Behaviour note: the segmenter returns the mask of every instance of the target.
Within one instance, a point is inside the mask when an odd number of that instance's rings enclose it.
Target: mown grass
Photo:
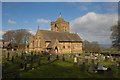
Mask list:
[[[16,74],[19,74],[19,77],[22,78],[106,78],[110,77],[115,78],[120,78],[120,68],[115,66],[111,66],[111,65],[116,62],[109,62],[111,61],[105,62],[106,61],[101,61],[105,67],[111,67],[113,71],[113,72],[112,76],[108,76],[110,75],[106,73],[108,72],[104,72],[104,74],[92,73],[88,72],[88,70],[90,66],[90,59],[87,65],[86,66],[87,71],[85,72],[82,71],[82,64],[80,64],[74,65],[73,60],[74,59],[67,56],[65,56],[65,61],[62,61],[62,57],[60,55],[59,60],[55,60],[56,58],[56,56],[52,56],[50,62],[47,61],[47,56],[42,56],[41,59],[40,63],[42,63],[33,70],[22,70],[19,68],[19,64],[20,62],[24,62],[25,61],[19,58],[16,58],[14,62],[15,63],[11,63],[11,61],[6,61],[4,65],[3,63],[3,71],[4,69],[3,76],[5,78],[14,78]],[[96,67],[96,64],[95,65]]]

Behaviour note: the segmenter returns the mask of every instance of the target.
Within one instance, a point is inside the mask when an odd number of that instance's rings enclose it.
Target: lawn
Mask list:
[[[62,61],[62,56],[59,56],[59,60],[55,60],[56,56],[51,56],[51,60],[49,63],[47,60],[47,56],[45,55],[40,57],[41,61],[40,59],[40,65],[38,65],[33,69],[26,70],[22,70],[20,67],[20,62],[25,62],[25,60],[18,57],[16,58],[15,59],[13,64],[11,61],[7,61],[3,63],[3,78],[14,78],[14,77],[19,75],[20,78],[106,78],[110,77],[115,78],[120,78],[120,67],[114,66],[111,65],[115,62],[106,62],[102,61],[102,62],[105,66],[110,67],[112,68],[113,72],[111,75],[106,72],[105,72],[102,74],[98,74],[97,72],[95,73],[90,73],[88,70],[90,66],[90,64],[89,62],[86,66],[86,70],[87,68],[86,72],[83,72],[82,68],[82,64],[74,64],[73,62],[73,58],[71,58],[67,56],[66,55],[65,61]],[[33,62],[33,65],[38,64],[38,62]],[[95,66],[96,68],[96,63]]]

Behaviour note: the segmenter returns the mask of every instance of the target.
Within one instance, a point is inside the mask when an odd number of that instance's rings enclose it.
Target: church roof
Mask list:
[[[82,41],[82,39],[78,36],[80,35],[72,33],[62,32],[58,32],[45,30],[39,30],[39,34],[41,34],[44,40],[47,41],[51,41],[55,39],[57,39],[59,41]]]
[[[58,41],[59,40],[55,39],[51,41],[47,48],[51,48],[55,46],[55,44],[56,46]]]

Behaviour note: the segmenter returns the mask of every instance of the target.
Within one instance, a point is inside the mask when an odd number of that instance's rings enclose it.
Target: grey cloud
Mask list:
[[[87,39],[85,40],[95,41],[102,42],[106,43],[106,42],[110,43],[110,39],[109,38],[111,34],[110,35],[111,31],[110,30],[111,26],[115,25],[116,24],[117,24],[118,19],[118,15],[116,14],[97,14],[93,12],[90,12],[85,15],[81,17],[79,17],[75,19],[72,21],[71,22],[71,30],[72,32],[76,32],[81,35],[81,33],[84,40]]]
[[[9,19],[8,22],[9,24],[14,25],[16,24],[16,21]]]

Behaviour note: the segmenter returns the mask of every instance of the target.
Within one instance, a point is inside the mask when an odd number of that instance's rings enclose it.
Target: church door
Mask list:
[[[58,49],[56,45],[55,49],[55,53],[58,53]]]

